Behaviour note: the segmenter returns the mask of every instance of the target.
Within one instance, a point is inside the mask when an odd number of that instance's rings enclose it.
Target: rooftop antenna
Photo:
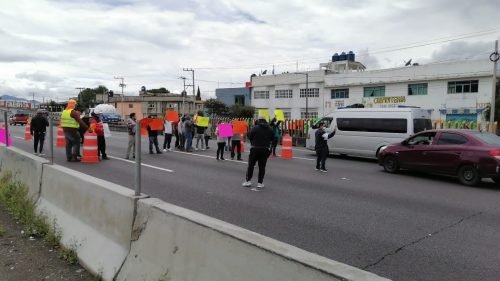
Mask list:
[[[405,62],[405,66],[411,66],[412,59],[408,60],[410,61]]]

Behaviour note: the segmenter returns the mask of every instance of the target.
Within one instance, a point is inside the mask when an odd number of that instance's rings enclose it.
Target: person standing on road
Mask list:
[[[325,123],[321,121],[318,125],[319,127],[315,134],[315,149],[317,156],[316,166],[316,170],[326,173],[327,171],[325,164],[327,158],[329,154],[329,150],[327,141],[335,135],[336,131],[336,126],[331,134],[325,131]]]
[[[211,137],[211,133],[212,127],[210,122],[208,126],[205,130],[204,135],[205,147],[208,151],[209,147],[209,140]]]
[[[127,121],[128,142],[128,145],[126,154],[125,159],[129,159],[130,153],[131,151],[134,159],[135,159],[135,145],[136,125],[137,125],[136,120],[136,114],[131,112],[130,117]]]
[[[201,141],[201,146],[200,146],[202,150],[205,150],[206,146],[205,148],[204,138],[205,130],[207,129],[206,127],[196,126],[195,125],[196,132],[195,136],[196,142],[195,150],[198,150],[199,144]]]
[[[248,167],[246,175],[246,181],[241,184],[245,187],[249,187],[252,185],[251,180],[253,175],[254,167],[257,162],[259,167],[258,182],[257,187],[250,190],[255,191],[261,191],[264,187],[263,180],[265,175],[265,171],[267,160],[271,153],[271,146],[274,136],[273,130],[272,129],[267,122],[265,116],[259,116],[258,121],[248,134],[248,137],[251,143],[251,147],[248,162]]]
[[[77,162],[81,161],[78,156],[80,149],[80,138],[81,138],[79,130],[81,126],[85,131],[89,128],[80,118],[81,113],[75,110],[77,104],[75,100],[69,100],[66,109],[62,112],[61,117],[61,126],[64,132],[66,144],[66,156],[68,162]]]
[[[147,129],[149,140],[149,152],[150,154],[154,154],[153,149],[153,144],[155,148],[157,153],[158,154],[162,154],[162,153],[159,148],[158,141],[158,131],[156,130],[152,130],[149,123],[148,125],[147,125]],[[150,118],[155,119],[155,116],[151,116]]]
[[[166,152],[168,148],[168,151],[171,151],[171,143],[173,132],[173,125],[171,121],[165,120],[164,127],[164,136],[163,151]]]
[[[183,116],[179,122],[178,124],[178,128],[179,144],[178,148],[179,150],[183,151],[185,146],[184,129],[185,116]]]
[[[272,155],[273,157],[277,157],[276,153],[276,149],[279,142],[280,136],[281,136],[279,127],[281,123],[281,121],[279,121],[277,122],[276,118],[273,118],[271,122],[271,127],[273,130],[274,137],[272,143]]]
[[[220,136],[220,134],[218,126],[217,127],[215,131],[215,132],[217,139],[217,146],[218,146],[216,154],[216,159],[219,160],[225,160],[224,157],[224,149],[227,139],[228,138]],[[217,125],[222,124],[222,121],[219,120]],[[219,156],[220,154],[220,158]]]
[[[91,127],[96,134],[97,136],[98,151],[98,155],[99,159],[104,160],[109,160],[106,153],[106,145],[104,133],[104,124],[100,117],[99,113],[94,111],[93,113],[92,111],[92,116],[93,120],[91,122]]]
[[[34,153],[35,155],[44,156],[43,152],[43,148],[46,131],[46,127],[50,125],[49,124],[47,118],[43,115],[43,111],[39,109],[36,113],[35,117],[31,120],[30,132],[34,139]]]
[[[237,155],[237,160],[242,160],[241,155],[241,145],[240,134],[238,133],[234,133],[232,138],[231,141],[231,160],[234,160],[235,155]],[[235,151],[236,148],[236,153]]]
[[[185,148],[186,152],[192,152],[192,143],[194,127],[193,120],[192,122],[191,116],[187,115],[186,120],[184,122],[184,131],[185,143]]]

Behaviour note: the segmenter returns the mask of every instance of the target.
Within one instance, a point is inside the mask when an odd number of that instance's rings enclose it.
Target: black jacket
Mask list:
[[[327,140],[324,139],[323,136],[326,132],[325,130],[320,128],[320,129],[317,130],[315,134],[315,150],[321,150],[325,149],[328,150],[328,147]],[[328,135],[328,139],[332,138],[335,135],[336,131],[336,130],[329,134]]]
[[[46,127],[49,126],[48,119],[41,115],[36,115],[31,121],[30,128],[30,132],[32,135],[34,131],[37,132],[46,132]]]
[[[264,148],[269,149],[273,140],[274,136],[273,130],[272,129],[267,122],[261,122],[254,126],[248,134],[247,136],[251,142],[252,148]]]

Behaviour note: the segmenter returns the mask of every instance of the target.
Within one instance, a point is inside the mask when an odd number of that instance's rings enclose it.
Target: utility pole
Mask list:
[[[32,100],[33,108],[32,109],[36,108],[35,107],[35,102],[34,97],[35,93],[33,91],[32,93]]]
[[[193,92],[193,96],[194,98],[196,94],[195,93],[195,80],[194,69],[190,68],[183,68],[183,71],[188,71],[192,72],[192,84]]]
[[[86,89],[82,87],[76,87],[75,89],[79,90],[79,94],[77,99],[79,104],[80,102],[81,104],[81,99],[80,101],[81,97],[81,94],[82,90]]]
[[[181,95],[182,95],[182,116],[184,116],[185,112],[185,104],[186,88],[186,80],[187,78],[183,76],[182,76],[178,78],[183,80],[183,91]]]
[[[495,51],[490,55],[490,59],[493,63],[493,74],[492,93],[492,97],[490,105],[490,129],[491,133],[496,134],[494,131],[495,111],[496,107],[495,106],[496,98],[497,70],[497,61],[499,60],[500,56],[498,52],[498,40],[496,40],[495,43]]]
[[[121,108],[121,112],[119,113],[123,114],[124,110],[123,112],[124,102],[124,89],[126,86],[126,84],[124,84],[124,77],[114,77],[114,79],[118,79],[121,80],[121,84],[120,82],[119,87],[121,87],[121,93],[122,91],[121,98],[121,104],[120,102],[121,106],[120,106]]]

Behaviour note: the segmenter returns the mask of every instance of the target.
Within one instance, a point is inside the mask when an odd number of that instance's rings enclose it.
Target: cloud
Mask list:
[[[494,47],[492,42],[473,42],[459,41],[457,42],[452,42],[441,47],[437,50],[433,52],[431,57],[431,61],[463,60],[466,59],[475,59],[488,58],[493,51]]]
[[[15,77],[21,79],[25,79],[38,82],[57,83],[64,80],[59,77],[57,77],[52,75],[48,72],[44,71],[38,71],[33,73],[29,73],[25,72],[16,74]]]

